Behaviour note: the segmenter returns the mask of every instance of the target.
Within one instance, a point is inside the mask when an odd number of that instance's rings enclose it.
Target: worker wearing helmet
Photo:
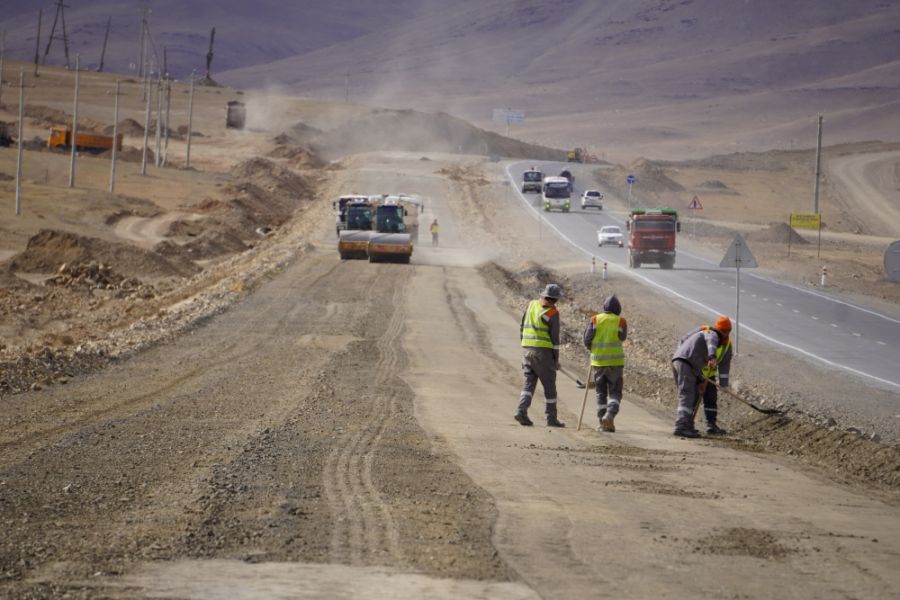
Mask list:
[[[620,404],[622,399],[624,360],[623,342],[627,337],[627,322],[621,316],[621,305],[616,295],[611,295],[604,301],[602,313],[593,316],[589,321],[583,334],[583,344],[591,351],[591,363],[597,403],[597,412],[600,422],[599,431],[615,432],[614,420],[619,411]]]
[[[721,342],[716,350],[716,367],[712,368],[707,365],[703,366],[701,370],[702,380],[700,384],[700,393],[703,403],[704,414],[707,426],[706,433],[712,435],[724,435],[728,432],[719,426],[717,421],[718,413],[717,408],[718,390],[715,383],[724,388],[729,387],[729,376],[732,354],[730,336],[732,325],[730,319],[724,316],[719,318],[714,326],[703,325],[698,331],[713,329],[722,334]]]
[[[541,293],[540,299],[531,301],[523,315],[520,326],[520,338],[523,349],[522,369],[524,376],[524,383],[514,419],[523,426],[534,425],[527,415],[538,380],[542,385],[545,398],[545,413],[547,425],[553,427],[565,427],[557,418],[557,403],[556,372],[559,368],[560,319],[556,304],[562,296],[561,288],[555,284],[548,284]]]
[[[438,244],[439,228],[438,221],[435,217],[430,227],[430,231],[432,236],[432,246],[437,248]]]
[[[712,328],[701,328],[690,333],[683,337],[672,359],[672,368],[677,390],[678,405],[677,409],[674,435],[687,438],[695,438],[700,437],[694,426],[695,407],[699,401],[700,387],[702,379],[702,370],[704,366],[714,370],[717,366],[716,351],[730,333],[731,323],[727,317],[720,317]]]

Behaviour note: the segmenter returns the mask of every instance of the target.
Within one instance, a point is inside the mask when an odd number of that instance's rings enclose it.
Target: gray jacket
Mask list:
[[[678,348],[674,354],[672,360],[680,360],[689,364],[695,376],[699,377],[703,366],[707,363],[709,358],[714,358],[716,349],[720,342],[720,335],[714,330],[704,330],[700,329],[692,332],[683,337]]]

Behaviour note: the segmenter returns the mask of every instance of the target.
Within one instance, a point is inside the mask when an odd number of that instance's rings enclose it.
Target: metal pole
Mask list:
[[[195,79],[193,71],[191,77],[189,99],[189,109],[187,131],[186,158],[186,168],[191,169],[191,152],[192,130],[192,118],[193,112]]]
[[[75,184],[75,173],[77,149],[77,131],[80,81],[80,57],[77,53],[75,63],[75,89],[71,136],[70,172],[69,177],[68,187],[72,188]]]
[[[38,22],[37,29],[35,50],[34,65],[34,77],[39,77],[38,72],[40,57],[40,39],[41,35],[42,15],[42,9],[39,9]]]
[[[736,270],[737,274],[736,281],[736,288],[737,292],[736,297],[735,330],[735,338],[734,355],[737,356],[738,354],[739,333],[740,325],[740,264],[738,263]]]
[[[103,72],[104,66],[105,56],[108,40],[111,24],[111,17],[108,17],[105,35],[102,47],[99,64],[97,72]]]
[[[345,75],[345,103],[349,103],[349,73]]]
[[[161,149],[162,105],[163,85],[161,75],[157,83],[157,98],[156,121],[155,144],[155,165],[157,168],[161,166]]]
[[[21,193],[22,179],[23,157],[24,117],[24,69],[20,69],[20,83],[19,106],[18,139],[16,176],[15,205],[15,215],[21,215]]]
[[[119,107],[120,81],[116,79],[115,93],[114,114],[113,137],[113,144],[111,156],[111,165],[109,189],[110,194],[115,194],[115,189],[116,167],[118,139]]]
[[[171,100],[171,81],[167,79],[166,86],[166,107],[165,112],[164,133],[165,137],[164,140],[162,166],[165,166],[167,162],[167,158],[169,142],[170,124]]]
[[[629,183],[628,186],[627,204],[629,212],[631,209],[631,196],[633,184]]]
[[[146,104],[145,123],[142,153],[141,176],[146,175],[147,153],[148,149],[149,133],[151,110],[152,87],[146,97]]]
[[[814,213],[819,214],[819,198],[820,176],[821,153],[822,137],[822,126],[823,118],[821,114],[818,117],[817,148],[816,155],[815,183],[814,190]]]
[[[2,105],[2,90],[3,84],[4,66],[5,44],[5,37],[6,33],[4,29],[4,31],[0,31],[0,105]]]

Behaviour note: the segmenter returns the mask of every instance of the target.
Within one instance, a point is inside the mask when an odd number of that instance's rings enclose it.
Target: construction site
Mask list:
[[[896,191],[900,186],[900,137],[824,144],[819,231],[792,228],[786,198],[810,198],[816,139],[807,146],[624,160],[572,134],[569,143],[454,117],[451,113],[349,100],[343,88],[332,99],[280,90],[230,87],[210,66],[227,24],[195,41],[201,66],[193,77],[164,76],[158,16],[140,15],[140,65],[126,75],[62,60],[64,19],[53,27],[51,61],[36,60],[4,57],[0,72],[0,388],[0,598],[208,599],[317,598],[895,598],[900,591],[900,389],[891,376],[848,361],[869,340],[889,359],[900,343],[891,333],[900,319],[900,286],[886,268],[886,249],[900,237]],[[717,412],[727,434],[685,439],[672,435],[677,399],[671,359],[684,335],[718,316],[726,313],[743,329]],[[565,427],[545,427],[543,388],[538,385],[526,428],[513,418],[522,388],[522,312],[551,283],[561,287],[557,415]],[[627,320],[623,400],[613,433],[600,427],[583,330],[614,293]],[[761,281],[834,303],[833,314],[817,313],[772,335],[762,325],[795,305],[752,289]],[[634,265],[628,251],[645,213],[672,219],[672,253]],[[804,329],[847,330],[842,317],[861,307],[883,333],[856,330],[818,350],[801,347]],[[571,210],[546,213],[543,180],[565,170],[575,184]],[[714,272],[736,236],[753,251],[753,273]],[[740,304],[712,312],[712,291],[692,296],[675,286],[690,276],[733,297],[735,284]],[[597,230],[620,219],[627,243],[597,247]],[[602,210],[584,210],[574,201],[584,189],[601,190]],[[91,42],[115,43],[116,19],[104,17]]]

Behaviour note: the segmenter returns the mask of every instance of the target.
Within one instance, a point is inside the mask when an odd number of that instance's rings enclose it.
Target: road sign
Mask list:
[[[697,195],[694,195],[692,200],[690,204],[688,205],[688,209],[702,210],[703,208],[699,198]]]
[[[628,185],[631,185],[635,183],[636,179],[635,175],[629,174],[626,179]]]
[[[719,265],[720,267],[743,268],[756,268],[758,265],[748,246],[739,233],[733,241]]]
[[[816,213],[790,213],[790,226],[795,229],[800,229],[819,230],[821,226],[821,215]]]
[[[900,283],[900,241],[894,241],[885,252],[884,257],[884,266],[886,277],[892,281]]]

